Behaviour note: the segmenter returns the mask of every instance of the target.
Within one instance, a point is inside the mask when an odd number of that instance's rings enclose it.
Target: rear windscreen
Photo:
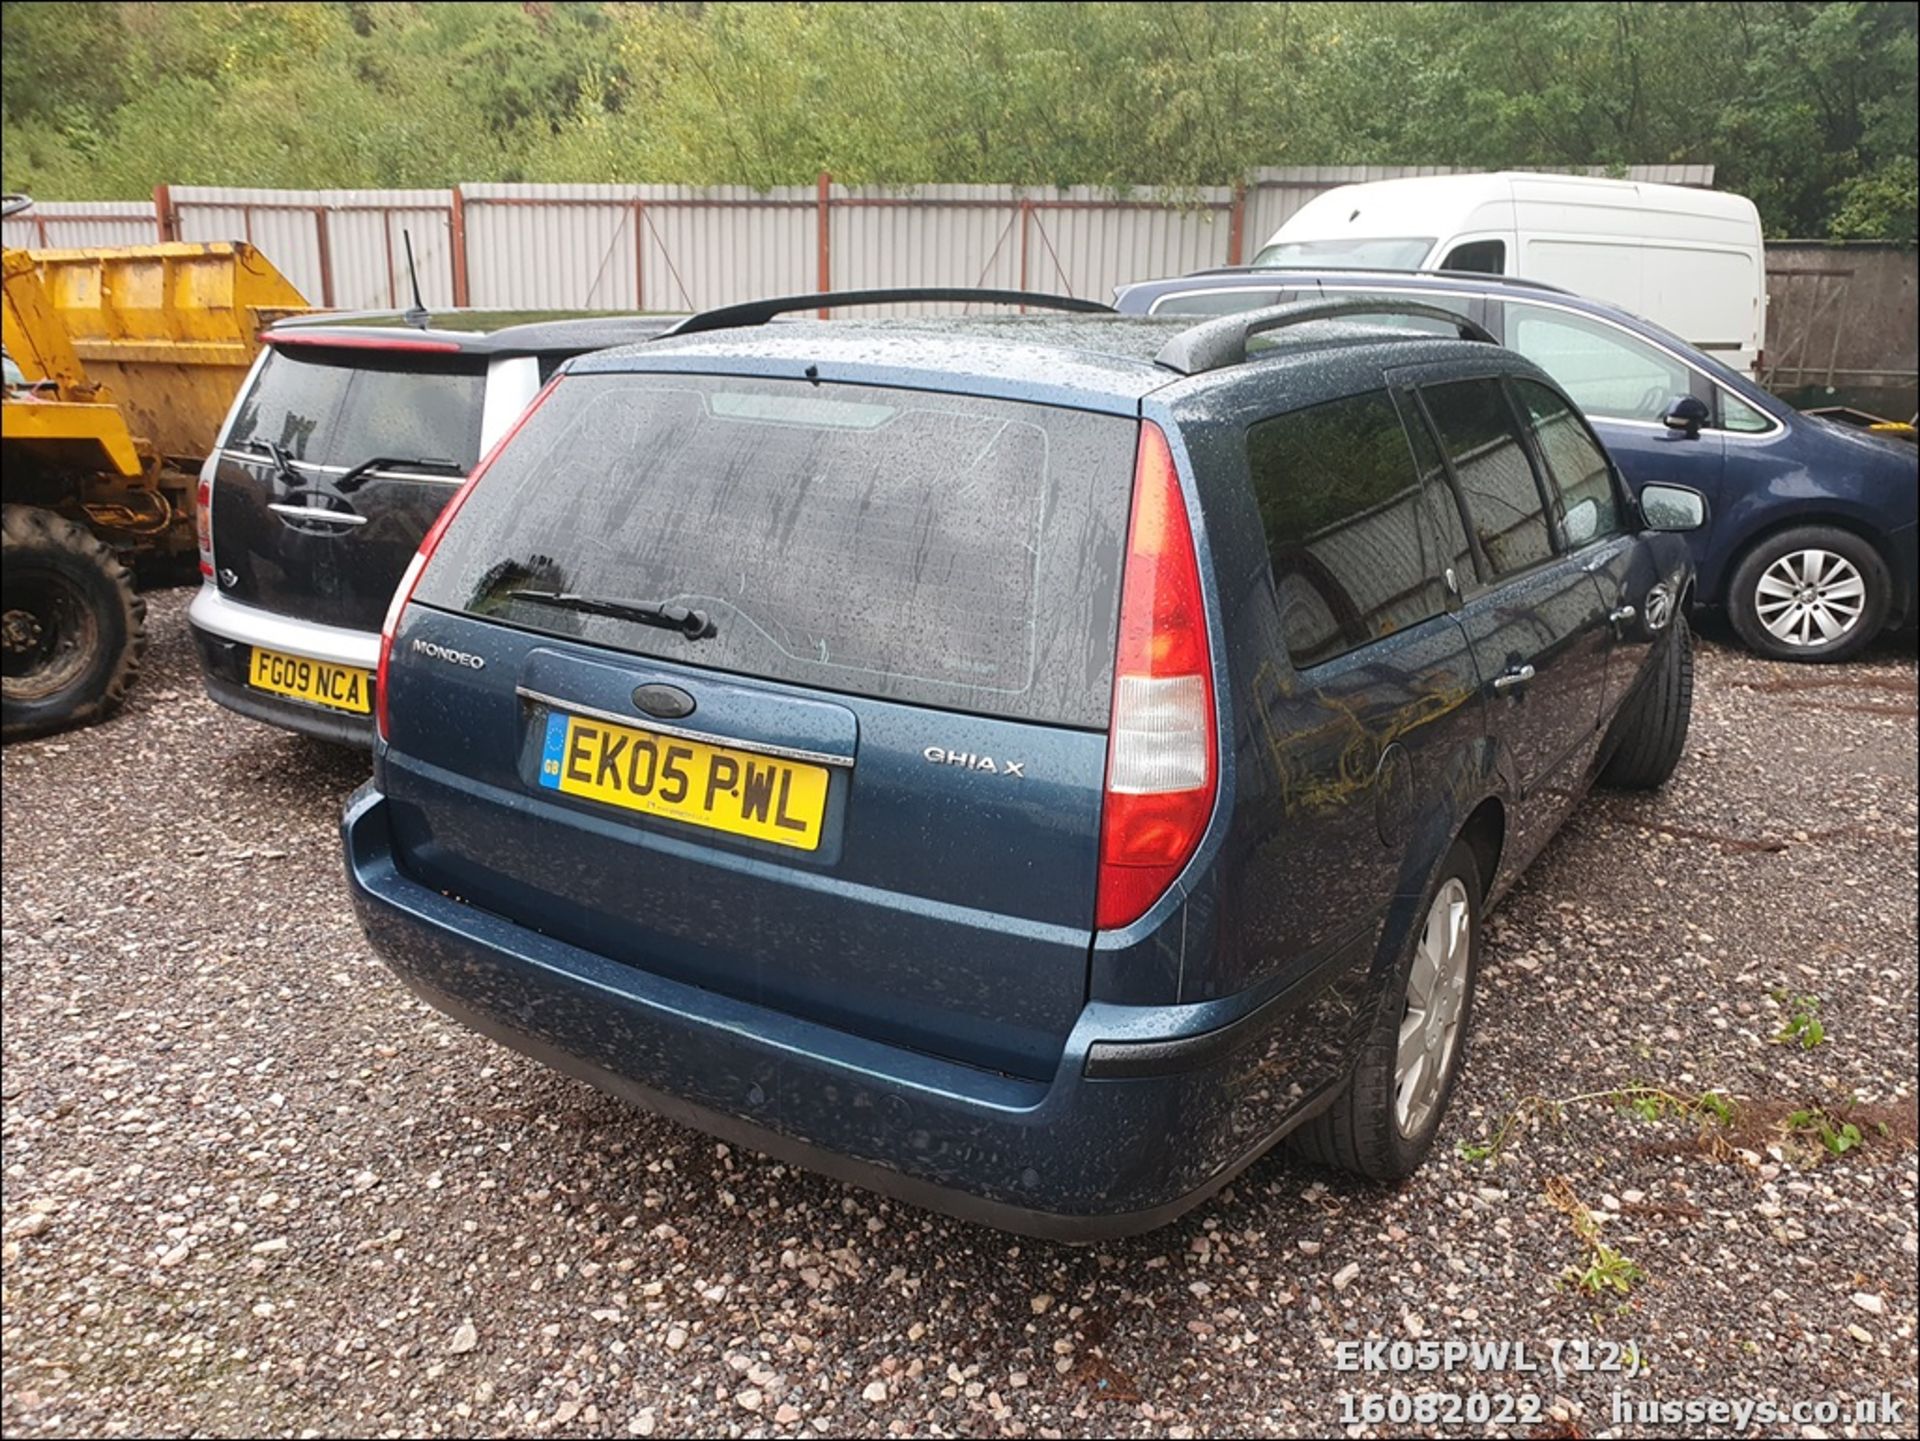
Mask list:
[[[1129,419],[969,396],[730,377],[591,375],[564,379],[459,510],[415,593],[421,603],[671,661],[885,699],[1089,728],[1108,723],[1117,599],[1138,425]],[[706,611],[713,633],[702,640],[621,617],[588,614],[514,597],[516,589]]]
[[[236,414],[226,445],[243,449],[251,441],[271,442],[297,461],[350,468],[372,458],[449,462],[469,471],[477,461],[486,379],[484,359],[427,359],[408,353],[385,356],[369,351],[297,353],[287,349],[271,349],[254,384]]]

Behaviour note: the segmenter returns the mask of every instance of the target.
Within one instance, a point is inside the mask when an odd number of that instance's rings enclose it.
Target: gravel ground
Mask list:
[[[1410,1434],[1428,1425],[1356,1422],[1368,1400],[1436,1391],[1471,1406],[1542,1403],[1547,1418],[1521,1435],[1726,1434],[1726,1426],[1617,1420],[1612,1401],[1900,1399],[1892,1424],[1756,1425],[1767,1434],[1912,1435],[1916,1396],[1916,663],[1910,639],[1843,670],[1774,666],[1713,643],[1703,648],[1693,744],[1676,782],[1657,798],[1594,797],[1492,922],[1475,1051],[1433,1162],[1400,1190],[1374,1189],[1273,1156],[1177,1225],[1121,1244],[1056,1248],[948,1221],[729,1148],[614,1101],[441,1021],[394,982],[361,941],[344,893],[334,823],[364,761],[220,712],[200,695],[184,620],[185,591],[153,596],[151,659],[128,711],[104,727],[8,748],[4,760],[4,1427],[9,1434],[1081,1435]],[[1528,1342],[1543,1369],[1527,1374],[1339,1372],[1335,1343],[1367,1338]],[[1553,1341],[1638,1341],[1652,1368],[1638,1377],[1551,1367]],[[1825,1041],[1812,1048],[1775,1040],[1803,996],[1816,997]],[[1818,1108],[1860,1140],[1837,1157],[1790,1115]],[[1729,1124],[1690,1107],[1716,1087],[1736,1098]],[[1591,1295],[1568,1275],[1590,1267],[1627,1287]],[[1639,1115],[1608,1094],[1646,1085]]]

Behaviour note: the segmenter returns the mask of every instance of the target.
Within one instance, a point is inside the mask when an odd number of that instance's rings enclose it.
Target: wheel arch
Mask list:
[[[1507,811],[1505,803],[1499,796],[1489,795],[1478,804],[1465,820],[1459,832],[1459,840],[1465,842],[1473,852],[1481,881],[1481,898],[1484,903],[1492,897],[1507,839]]]
[[[1718,594],[1711,602],[1721,606],[1731,605],[1733,584],[1738,572],[1755,549],[1782,534],[1801,529],[1827,528],[1847,532],[1873,549],[1891,577],[1898,577],[1900,570],[1898,559],[1889,549],[1884,536],[1877,534],[1868,523],[1847,513],[1828,510],[1811,510],[1775,520],[1757,528],[1730,548],[1719,577]]]

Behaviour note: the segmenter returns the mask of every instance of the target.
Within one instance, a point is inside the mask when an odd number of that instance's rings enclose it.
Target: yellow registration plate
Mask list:
[[[555,711],[548,716],[539,781],[543,787],[664,818],[806,850],[819,847],[830,773],[823,767],[719,746]]]
[[[374,675],[365,669],[322,662],[255,647],[250,656],[249,683],[252,687],[336,709],[362,714],[370,713]]]

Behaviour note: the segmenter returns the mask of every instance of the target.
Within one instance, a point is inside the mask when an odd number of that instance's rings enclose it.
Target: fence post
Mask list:
[[[453,301],[455,307],[464,308],[470,305],[464,199],[461,187],[457,184],[451,188],[450,237]]]
[[[1024,291],[1029,288],[1029,259],[1030,223],[1033,207],[1030,199],[1023,197],[1019,202],[1019,220],[1020,228],[1018,289]],[[1024,306],[1020,309],[1024,312]]]
[[[830,197],[831,175],[824,169],[817,174],[817,291],[824,293],[832,290],[830,251]],[[822,307],[818,313],[819,318],[828,319],[829,309]]]
[[[1246,183],[1242,180],[1235,183],[1231,204],[1227,263],[1231,266],[1241,266],[1244,262],[1244,230],[1246,203]]]
[[[334,308],[334,284],[328,216],[326,206],[315,206],[312,211],[316,226],[317,248],[321,275],[322,307],[329,309]]]
[[[161,243],[179,240],[178,222],[171,197],[169,183],[160,183],[154,187],[157,239]]]
[[[645,241],[644,233],[645,217],[645,202],[636,198],[631,204],[631,216],[635,247],[635,297],[634,308],[636,312],[645,312],[644,263]]]
[[[390,308],[399,309],[397,297],[397,274],[391,242],[391,227],[392,210],[383,207],[380,212],[382,222],[383,244]]]

